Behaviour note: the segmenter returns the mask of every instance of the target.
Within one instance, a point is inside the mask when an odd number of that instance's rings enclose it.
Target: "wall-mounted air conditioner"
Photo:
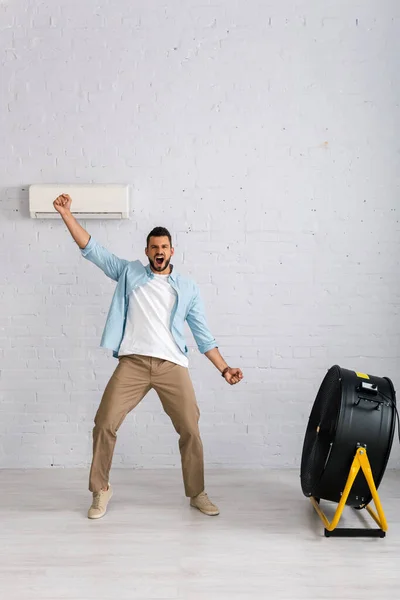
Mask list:
[[[61,218],[53,205],[54,200],[61,194],[69,194],[72,199],[71,211],[77,218],[86,219],[129,219],[129,185],[110,184],[34,184],[29,186],[29,208],[31,217],[43,219],[52,218]]]

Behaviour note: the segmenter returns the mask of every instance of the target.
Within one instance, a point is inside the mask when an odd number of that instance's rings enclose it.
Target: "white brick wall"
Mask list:
[[[245,380],[234,388],[227,386],[208,360],[197,353],[191,337],[191,369],[202,413],[201,426],[208,465],[298,466],[309,411],[325,372],[333,364],[391,378],[400,389],[399,260],[399,7],[397,2],[297,1],[141,1],[65,0],[61,3],[16,0],[0,4],[2,90],[1,94],[0,301],[1,416],[0,465],[8,467],[86,466],[90,462],[92,421],[103,390],[117,362],[98,345],[114,286],[100,271],[82,259],[62,222],[31,221],[28,216],[27,185],[40,182],[126,182],[134,185],[134,212],[129,222],[85,222],[87,229],[114,252],[126,258],[144,258],[145,235],[159,223],[171,229],[176,247],[176,268],[198,280],[206,301],[210,325],[229,364],[243,367]],[[114,465],[143,467],[179,465],[176,435],[156,396],[150,394],[121,428]],[[400,466],[399,445],[395,441],[391,465]]]

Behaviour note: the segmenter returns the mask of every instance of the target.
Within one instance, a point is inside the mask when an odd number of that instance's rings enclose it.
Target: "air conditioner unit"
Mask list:
[[[72,199],[71,211],[77,218],[86,219],[129,219],[129,185],[110,184],[34,184],[29,186],[29,208],[31,217],[43,219],[54,218],[60,218],[59,214],[55,209],[53,205],[54,200],[61,194],[69,194]]]

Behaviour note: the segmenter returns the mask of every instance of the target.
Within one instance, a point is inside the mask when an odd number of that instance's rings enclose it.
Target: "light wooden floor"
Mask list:
[[[220,505],[221,516],[208,517],[189,507],[183,493],[180,472],[176,470],[135,471],[113,469],[111,479],[115,492],[107,515],[99,521],[88,521],[86,514],[91,497],[87,489],[87,472],[83,470],[5,470],[0,473],[1,492],[0,497],[0,597],[5,600],[111,600],[128,599],[239,600],[295,600],[299,599],[388,600],[400,598],[400,472],[388,471],[379,491],[389,525],[386,539],[344,539],[323,537],[323,528],[309,501],[301,494],[298,471],[250,470],[207,470],[207,489],[211,498]],[[366,511],[356,512],[346,507],[343,526],[355,526],[366,523],[375,526]],[[323,502],[328,516],[333,514],[335,505]]]

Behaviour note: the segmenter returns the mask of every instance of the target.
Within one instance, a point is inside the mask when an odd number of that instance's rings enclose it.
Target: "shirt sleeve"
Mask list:
[[[129,262],[128,260],[122,259],[113,254],[101,245],[91,236],[88,243],[85,248],[81,249],[82,256],[96,265],[110,278],[117,282],[123,270]]]
[[[194,295],[186,319],[193,335],[199,350],[203,354],[217,346],[216,341],[210,331],[206,320],[204,306],[198,286],[196,284]]]

